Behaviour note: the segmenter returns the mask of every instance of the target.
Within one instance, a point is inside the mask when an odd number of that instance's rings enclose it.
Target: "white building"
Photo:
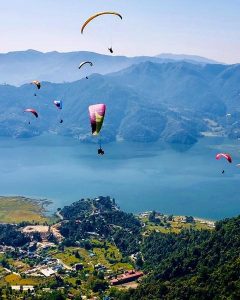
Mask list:
[[[45,277],[49,277],[55,274],[56,273],[52,268],[48,268],[46,269],[41,269],[41,271],[40,271]]]

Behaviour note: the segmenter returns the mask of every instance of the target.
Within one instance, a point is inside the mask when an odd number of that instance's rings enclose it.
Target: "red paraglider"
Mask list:
[[[232,159],[230,155],[231,154],[224,153],[220,153],[216,155],[216,159],[218,160],[222,158],[222,157],[226,159],[229,163],[232,163]]]
[[[25,109],[24,112],[28,112],[33,114],[36,118],[38,118],[38,114],[36,110],[29,108],[27,109]]]

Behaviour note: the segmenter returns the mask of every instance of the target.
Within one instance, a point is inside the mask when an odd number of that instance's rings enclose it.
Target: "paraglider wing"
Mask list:
[[[83,32],[86,26],[94,19],[100,16],[104,15],[108,15],[108,14],[112,15],[116,15],[117,16],[121,19],[122,19],[122,17],[119,13],[115,12],[108,11],[106,12],[101,12],[97,13],[89,18],[83,25],[81,29],[81,33],[83,34]]]
[[[79,68],[80,69],[86,64],[90,64],[90,66],[93,66],[93,63],[89,61],[85,61],[85,62],[80,63]]]
[[[231,154],[224,153],[220,153],[216,155],[216,159],[218,160],[222,158],[222,157],[226,159],[229,163],[232,163],[232,159],[230,155]]]
[[[102,126],[104,119],[106,109],[106,105],[104,104],[97,104],[89,106],[89,109],[90,121],[92,129],[92,134],[94,135],[98,135],[102,127]]]
[[[36,89],[39,89],[41,88],[41,84],[40,81],[36,80],[35,80],[30,83],[33,84],[38,88]]]
[[[24,112],[28,112],[33,114],[36,118],[38,118],[38,114],[36,110],[32,109],[28,108],[30,109],[25,109]]]
[[[54,104],[57,108],[61,110],[62,108],[62,101],[60,100],[54,100]]]

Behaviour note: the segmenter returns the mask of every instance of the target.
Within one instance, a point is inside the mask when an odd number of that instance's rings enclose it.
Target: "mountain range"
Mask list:
[[[33,85],[25,84],[18,87],[5,84],[0,86],[0,99],[1,103],[0,120],[0,132],[1,136],[29,137],[49,132],[75,137],[82,141],[89,142],[95,140],[91,137],[88,113],[88,105],[96,103],[104,103],[108,106],[101,139],[106,142],[118,141],[153,142],[160,140],[172,144],[192,145],[203,135],[228,135],[234,138],[240,138],[239,122],[240,110],[239,102],[240,98],[240,90],[238,85],[240,78],[240,65],[232,65],[191,63],[183,61],[176,61],[158,63],[151,61],[145,61],[133,64],[126,68],[116,72],[104,75],[98,74],[92,74],[89,78],[67,83],[51,83],[46,81],[42,81],[42,87],[38,92]],[[31,114],[22,113],[25,109],[30,107],[35,108],[39,113],[39,118],[35,119]],[[63,111],[58,111],[52,102],[56,100],[63,100]],[[64,120],[63,124],[58,123],[60,118]],[[31,52],[33,56],[42,54]],[[28,73],[24,70],[22,78]]]
[[[5,83],[13,85],[21,85],[30,82],[35,79],[57,83],[70,82],[78,80],[94,73],[105,74],[115,72],[123,69],[135,64],[148,61],[158,63],[174,62],[179,60],[197,64],[216,63],[215,61],[209,60],[201,57],[195,56],[164,54],[152,57],[148,56],[131,57],[121,56],[113,56],[84,51],[61,53],[56,51],[44,53],[33,50],[28,50],[26,51],[11,52],[4,54],[0,54],[0,83]],[[83,61],[90,61],[95,65],[92,68],[88,66],[79,71],[78,66]]]

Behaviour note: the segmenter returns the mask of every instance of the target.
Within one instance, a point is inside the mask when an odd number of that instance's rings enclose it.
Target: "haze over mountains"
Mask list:
[[[88,105],[95,103],[107,103],[107,112],[101,138],[107,142],[121,140],[140,142],[154,142],[160,140],[170,143],[193,145],[202,135],[229,135],[235,138],[240,136],[239,124],[240,108],[240,90],[239,86],[240,74],[240,66],[215,64],[191,63],[184,61],[176,61],[164,62],[162,58],[139,58],[113,57],[94,54],[94,71],[104,65],[105,71],[121,69],[120,71],[104,75],[96,74],[90,75],[88,81],[84,78],[75,82],[63,83],[52,83],[44,81],[41,90],[37,92],[37,97],[32,96],[36,91],[32,85],[27,84],[17,87],[6,85],[0,85],[0,99],[1,103],[0,120],[0,132],[1,136],[29,137],[47,132],[52,132],[77,138],[83,141],[93,141],[90,132],[88,114]],[[78,64],[80,60],[89,59],[89,53],[73,54],[60,54],[56,52],[45,54],[33,51],[15,53],[2,55],[0,59],[0,66],[5,66],[13,80],[26,81],[36,79],[30,71],[36,72],[38,65],[42,72],[42,77],[37,77],[37,79],[47,78],[63,81],[64,76],[79,76]],[[26,107],[34,107],[39,113],[39,119],[35,119],[30,115],[22,112]],[[58,111],[52,101],[57,99],[62,100],[64,104],[62,112]],[[16,72],[10,71],[12,55],[19,63],[15,66]],[[64,124],[59,124],[60,116],[64,120]],[[26,57],[32,57],[31,62],[26,62]],[[21,69],[22,75],[16,75]],[[49,66],[54,63],[57,68]],[[127,65],[131,65],[126,68],[121,68]],[[232,115],[226,118],[227,113]],[[43,60],[35,58],[40,56]],[[27,124],[30,119],[31,125]],[[1,72],[1,76],[6,75]]]
[[[57,51],[45,53],[33,50],[26,50],[28,51],[12,52],[4,54],[0,54],[0,83],[5,83],[13,85],[20,85],[31,81],[35,78],[42,81],[42,80],[56,83],[69,82],[75,81],[93,73],[105,74],[118,71],[128,67],[132,65],[147,61],[159,63],[173,62],[180,60],[193,63],[199,63],[203,64],[210,63],[216,63],[215,61],[209,60],[201,57],[195,56],[182,55],[164,54],[154,57],[146,56],[133,57],[119,56],[111,56],[84,51],[64,53],[57,52]],[[85,68],[80,71],[79,72],[78,67],[81,61],[91,60],[94,64],[93,68]]]

